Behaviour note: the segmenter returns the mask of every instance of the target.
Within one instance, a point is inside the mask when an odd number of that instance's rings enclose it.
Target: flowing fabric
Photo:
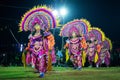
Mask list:
[[[25,68],[26,66],[26,62],[25,53],[23,51],[22,56],[22,62],[24,66]]]
[[[26,57],[26,63],[28,66],[31,62],[31,56],[29,52],[27,52]]]
[[[97,47],[97,52],[100,53],[102,47],[98,44]]]
[[[86,61],[86,54],[84,50],[82,53],[82,66],[84,66]]]
[[[66,54],[65,52],[66,58],[66,63],[69,59],[69,51],[70,50],[66,49]]]
[[[54,47],[51,52],[52,63],[56,63],[56,57]]]
[[[47,67],[47,71],[51,71],[52,69],[52,61],[51,56],[49,51],[48,54],[48,62]]]
[[[81,42],[81,46],[84,50],[85,49],[87,48],[87,44],[85,38],[82,38]]]
[[[96,63],[97,62],[99,57],[98,58],[98,53],[96,51],[95,56],[94,62]]]
[[[51,35],[47,36],[48,42],[48,46],[49,50],[52,50],[54,45],[55,45],[54,37],[51,33]]]

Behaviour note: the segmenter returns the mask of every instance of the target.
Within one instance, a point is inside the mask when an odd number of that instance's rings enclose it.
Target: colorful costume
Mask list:
[[[50,59],[54,57],[54,63],[55,61],[54,44],[55,44],[54,41],[54,37],[49,31],[49,29],[54,28],[56,27],[57,23],[54,16],[53,15],[51,9],[50,9],[45,6],[40,6],[42,7],[36,7],[32,9],[26,13],[25,14],[22,19],[20,25],[20,30],[23,31],[31,31],[31,33],[29,37],[29,42],[30,40],[28,47],[25,49],[29,52],[26,56],[26,61],[29,65],[31,62],[32,67],[33,67],[39,71],[40,73],[40,77],[43,77],[45,72],[49,69],[46,68],[50,65],[50,67],[53,66],[49,64],[53,64],[52,63]]]
[[[86,52],[88,56],[88,61],[90,65],[91,67],[93,62],[96,63],[98,60],[98,55],[101,49],[100,43],[104,40],[104,33],[98,28],[93,28],[95,27],[91,28],[89,32],[86,36],[87,43],[88,47],[87,45],[87,51]]]
[[[68,41],[67,39],[66,44],[64,48],[66,48],[67,47],[69,51],[70,56],[70,60],[71,60],[75,68],[80,69],[81,69],[82,65],[82,51],[85,47],[85,45],[84,45],[86,41],[85,42],[84,35],[88,33],[88,29],[90,26],[89,22],[88,21],[84,19],[79,19],[81,20],[75,20],[68,23],[64,25],[62,29],[61,28],[60,36],[68,37]]]
[[[112,44],[110,40],[111,39],[106,38],[105,39],[101,44],[102,47],[101,50],[99,54],[99,58],[97,62],[97,67],[101,66],[100,65],[105,63],[107,67],[108,65],[109,67],[110,61],[110,52],[112,48]]]
[[[48,71],[52,70],[52,63],[56,63],[56,58],[54,48],[55,43],[54,38],[54,36],[50,33],[52,32],[46,31],[44,33],[44,48],[46,51],[48,58],[48,64],[47,69]]]

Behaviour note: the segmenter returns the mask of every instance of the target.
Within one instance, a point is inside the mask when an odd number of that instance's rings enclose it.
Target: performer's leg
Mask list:
[[[30,65],[31,61],[31,56],[29,52],[28,52],[26,56],[26,64],[29,65]]]
[[[56,57],[54,47],[51,52],[52,64],[55,64],[56,62]]]
[[[105,63],[107,67],[109,67],[110,61],[110,60],[107,56],[105,59]]]
[[[92,67],[92,57],[90,56],[88,56],[89,67]]]
[[[46,72],[45,61],[45,56],[42,56],[39,60],[39,67],[40,77],[44,77],[44,73]]]
[[[36,56],[35,68],[35,72],[39,72],[39,60]]]
[[[78,69],[80,70],[82,67],[82,57],[81,56],[77,56],[77,61]]]
[[[75,70],[77,67],[77,61],[75,59],[74,55],[72,55],[71,54],[70,59],[74,67]]]
[[[34,55],[32,55],[31,64],[33,69],[34,68],[35,68],[36,59]]]
[[[96,68],[99,68],[101,60],[99,59],[96,63]]]

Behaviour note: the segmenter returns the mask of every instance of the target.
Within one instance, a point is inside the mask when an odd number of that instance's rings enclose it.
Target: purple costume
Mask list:
[[[88,21],[84,19],[79,19],[81,20],[75,20],[70,22],[66,24],[65,24],[61,30],[60,35],[66,37],[70,38],[67,40],[66,47],[68,47],[70,59],[71,60],[73,64],[75,69],[78,68],[76,69],[81,69],[82,67],[82,52],[81,39],[82,41],[81,37],[85,37],[83,36],[88,33],[88,29],[90,26]]]
[[[95,40],[94,42],[95,38],[93,37],[89,40],[91,41],[86,43],[88,43],[88,45],[86,53],[88,56],[88,61],[90,65],[91,66],[92,66],[92,62],[94,62],[95,55],[96,47]]]
[[[74,39],[70,39],[69,48],[68,46],[70,54],[70,58],[75,68],[78,68],[76,67],[81,68],[82,66],[82,57],[81,50],[80,39],[78,38],[72,38]]]
[[[110,51],[112,48],[112,44],[110,40],[111,39],[106,38],[105,39],[102,43],[101,45],[102,45],[101,51],[100,51],[99,55],[99,59],[97,63],[98,68],[101,64],[106,64],[106,66],[109,66],[110,64]]]
[[[46,54],[44,49],[43,48],[43,43],[44,45],[43,41],[42,36],[36,36],[38,37],[32,37],[31,40],[32,45],[31,43],[32,57],[32,66],[36,68],[34,69],[36,69],[40,72],[46,72],[46,67],[45,69],[46,65],[46,61],[45,63],[46,59],[45,58]]]
[[[49,48],[48,50],[49,45],[48,42],[50,42],[46,40],[48,39],[44,37],[49,35],[49,33],[45,33],[46,31],[49,32],[49,29],[54,28],[57,26],[55,17],[52,13],[50,9],[48,9],[45,5],[44,7],[42,6],[40,7],[35,7],[27,12],[25,14],[22,18],[21,22],[20,23],[20,30],[23,31],[31,31],[31,35],[29,37],[30,43],[29,41],[29,46],[27,50],[29,52],[26,56],[26,60],[27,64],[31,64],[32,66],[33,67],[39,71],[40,75],[40,77],[43,77],[45,72],[47,71],[48,61],[48,54]],[[52,48],[52,53],[54,53],[54,48]],[[41,32],[42,30],[44,34],[41,34]],[[55,56],[54,57],[55,59]]]
[[[108,50],[103,48],[102,48],[100,53],[99,54],[99,58],[97,64],[98,66],[105,63],[107,67],[108,65],[109,67],[110,61],[110,54]]]
[[[96,62],[98,61],[98,57],[97,59],[96,56],[97,54],[97,58],[99,53],[97,50],[97,47],[100,42],[102,42],[104,34],[102,34],[102,31],[98,28],[91,28],[88,34],[86,35],[87,43],[88,46],[86,52],[88,56],[88,61],[90,65],[91,68],[93,61],[96,65]]]

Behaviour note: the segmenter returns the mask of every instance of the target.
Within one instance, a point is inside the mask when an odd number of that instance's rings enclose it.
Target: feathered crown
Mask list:
[[[28,31],[28,30],[32,31],[34,29],[34,25],[36,24],[40,24],[39,25],[42,30],[53,28],[55,28],[57,24],[56,18],[53,16],[52,11],[51,9],[46,7],[47,6],[39,6],[35,7],[30,10],[23,15],[25,16],[23,16],[21,21],[19,25],[20,27],[20,31]]]
[[[92,27],[90,30],[88,36],[89,34],[89,38],[94,37],[96,37],[94,38],[100,42],[105,40],[105,35],[101,29],[100,28]]]
[[[103,42],[104,47],[108,49],[108,50],[112,50],[112,43],[110,39],[106,37],[104,41]]]
[[[90,23],[85,19],[79,19],[81,20],[75,19],[77,20],[74,20],[70,22],[68,22],[68,23],[64,25],[60,32],[60,36],[69,37],[73,35],[70,35],[74,32],[77,34],[75,35],[79,35],[78,36],[83,34],[87,34],[89,30],[90,26]]]

